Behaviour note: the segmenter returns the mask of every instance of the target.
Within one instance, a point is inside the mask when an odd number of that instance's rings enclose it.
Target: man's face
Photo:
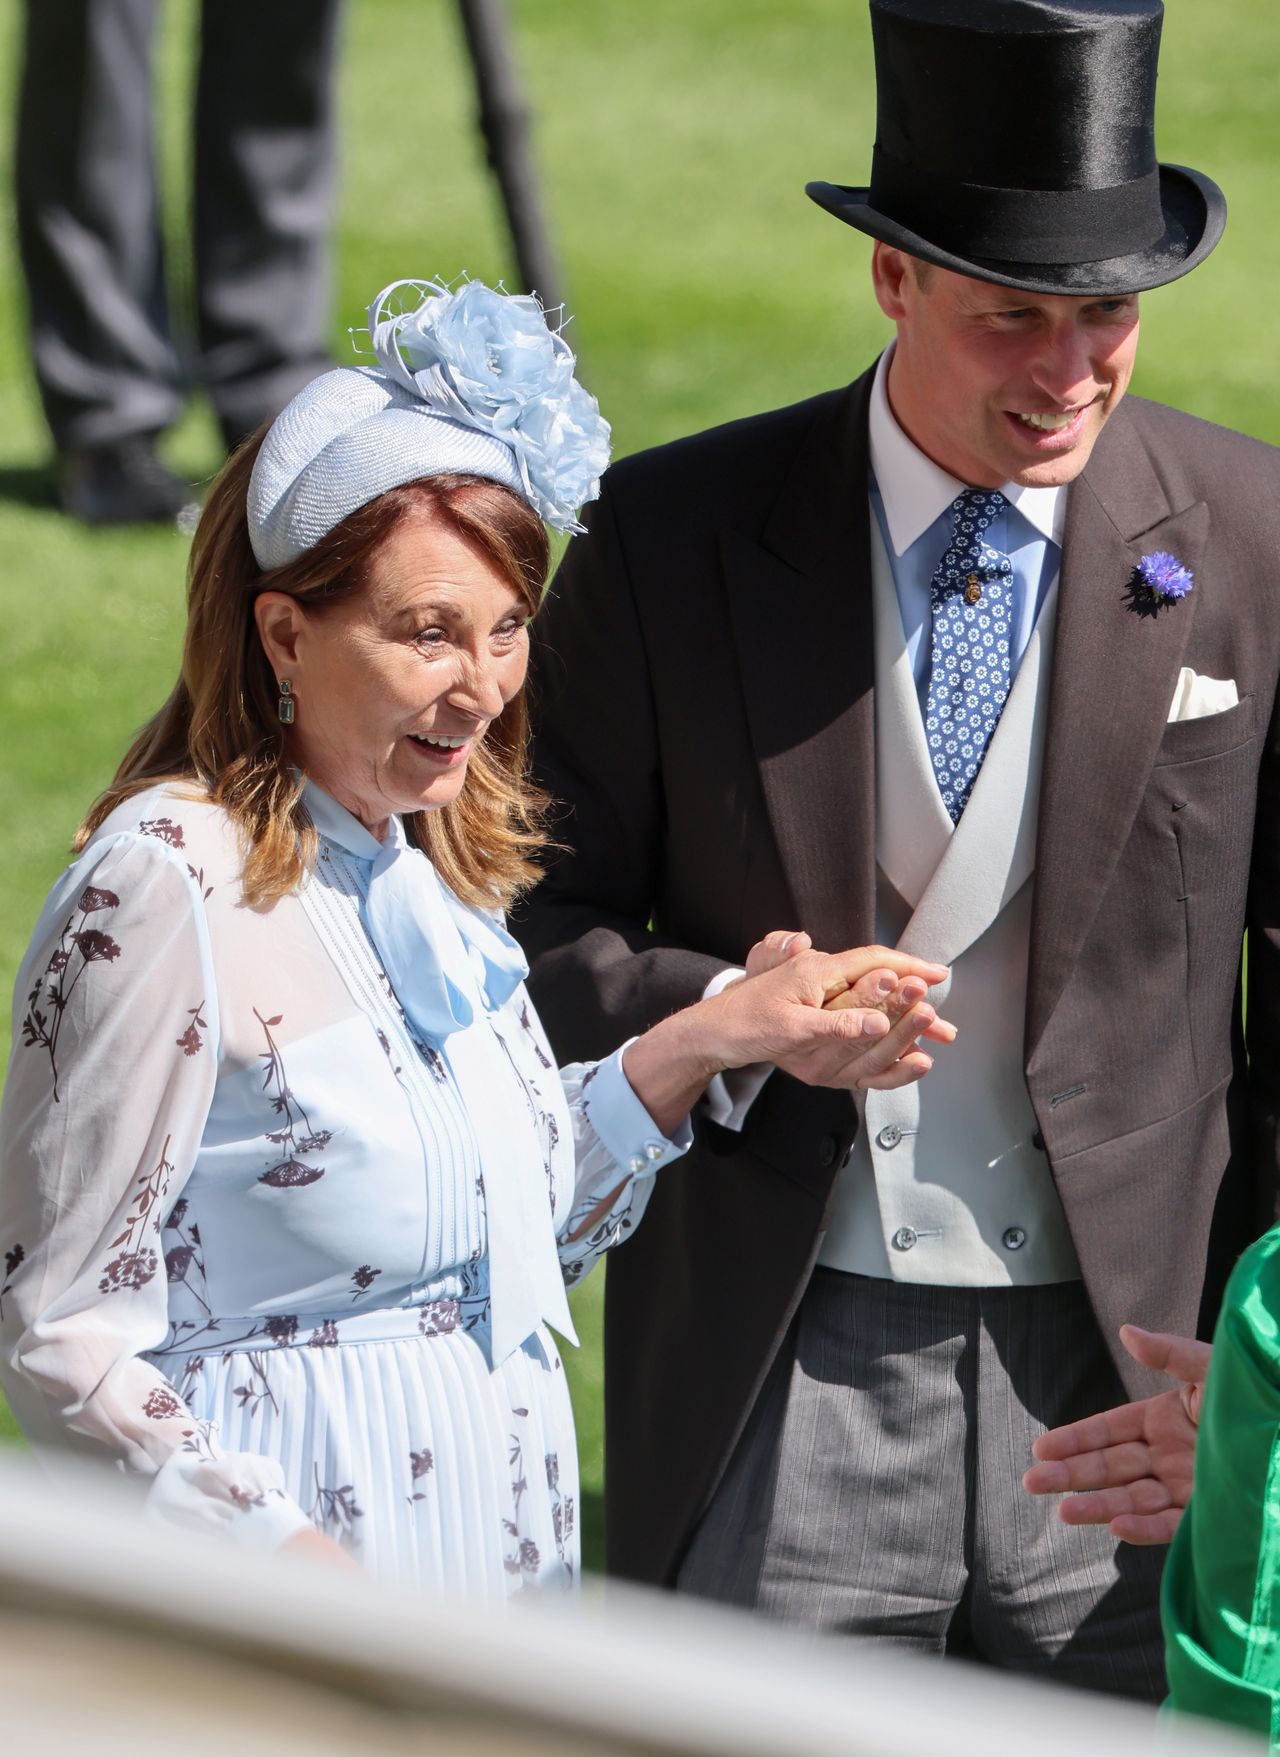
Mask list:
[[[894,415],[911,439],[936,463],[969,486],[996,487],[1007,480],[1030,486],[1053,486],[1072,481],[1083,469],[1105,421],[1123,396],[1132,374],[1138,339],[1138,296],[1084,297],[1022,293],[931,266],[920,278],[923,266],[902,252],[877,243],[872,265],[877,300],[897,325],[898,338],[887,386]]]

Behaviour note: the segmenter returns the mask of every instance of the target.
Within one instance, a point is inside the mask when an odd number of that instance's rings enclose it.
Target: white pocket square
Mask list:
[[[1221,713],[1237,705],[1239,698],[1234,679],[1222,680],[1200,675],[1190,668],[1183,667],[1179,674],[1168,716],[1168,722],[1191,720]]]

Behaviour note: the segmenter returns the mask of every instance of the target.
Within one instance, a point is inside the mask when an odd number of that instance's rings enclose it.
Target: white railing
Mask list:
[[[1259,1749],[1205,1723],[1169,1725],[1134,1707],[1022,1680],[1000,1671],[918,1660],[879,1646],[816,1638],[665,1595],[611,1587],[573,1604],[530,1603],[495,1609],[388,1588],[353,1571],[250,1554],[142,1521],[118,1482],[76,1472],[50,1479],[24,1458],[0,1456],[0,1751],[26,1757],[239,1757],[240,1752],[275,1757],[454,1757],[642,1757],[1135,1757],[1190,1757]]]

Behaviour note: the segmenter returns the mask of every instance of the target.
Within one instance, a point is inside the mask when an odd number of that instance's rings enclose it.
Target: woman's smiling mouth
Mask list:
[[[439,766],[452,767],[465,761],[470,746],[474,739],[474,735],[461,736],[429,733],[409,734],[409,741],[426,760]]]

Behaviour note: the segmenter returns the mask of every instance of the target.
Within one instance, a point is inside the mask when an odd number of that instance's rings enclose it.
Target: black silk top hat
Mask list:
[[[850,225],[917,258],[987,281],[1034,292],[1093,295],[1134,292],[1172,282],[1204,260],[1223,234],[1227,204],[1215,182],[1195,170],[1156,161],[1154,112],[1163,0],[870,0],[877,85],[877,128],[869,188],[808,183],[810,198]]]

